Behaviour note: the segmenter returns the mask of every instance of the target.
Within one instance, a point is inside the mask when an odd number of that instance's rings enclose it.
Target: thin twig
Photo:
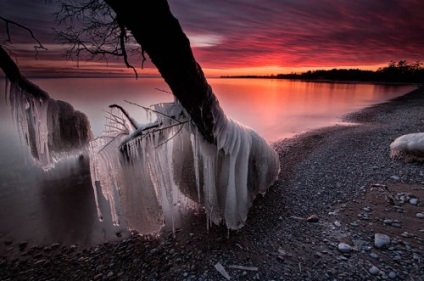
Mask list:
[[[118,108],[125,116],[129,121],[134,128],[135,129],[137,129],[139,126],[136,121],[132,118],[126,110],[120,106],[116,104],[113,104],[108,107],[113,108]]]
[[[154,88],[155,90],[169,94],[173,95],[171,94],[173,93],[162,89],[156,88]]]
[[[119,41],[122,53],[124,60],[124,62],[127,67],[127,68],[131,68],[134,72],[136,77],[137,80],[138,78],[138,74],[135,68],[129,63],[128,58],[128,57],[125,45],[125,39],[126,31],[124,25],[120,24],[119,25],[120,30]],[[144,56],[143,57],[144,59]]]
[[[169,138],[164,142],[155,147],[155,149],[156,149],[161,146],[165,144],[171,140],[181,131],[184,126],[183,125],[185,124],[178,124],[176,125],[181,125],[181,126],[178,130],[173,136]]]
[[[133,105],[137,106],[146,110],[151,111],[155,113],[166,117],[175,121],[179,123],[183,123],[178,120],[178,118],[177,120],[175,116],[170,116],[166,114],[156,110],[140,105],[136,103],[125,100],[124,101],[126,102]]]
[[[111,140],[98,151],[99,154],[101,152],[109,145],[117,138],[123,135],[124,135],[126,134],[121,134],[123,133],[119,134],[112,138],[114,139]]]
[[[36,57],[38,57],[38,51],[39,49],[48,50],[47,48],[43,46],[43,45],[36,37],[31,29],[14,21],[7,19],[1,16],[0,15],[0,19],[4,21],[6,25],[6,32],[7,38],[4,42],[4,44],[8,43],[12,43],[11,38],[9,25],[11,24],[23,29],[27,31],[30,35],[32,39],[38,43],[38,46],[34,46],[34,48],[36,52]]]

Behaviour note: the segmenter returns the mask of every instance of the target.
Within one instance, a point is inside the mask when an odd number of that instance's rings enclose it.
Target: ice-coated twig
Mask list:
[[[128,133],[128,131],[123,129],[121,128],[123,127],[114,126],[110,124],[106,124],[105,126],[110,128],[111,129],[107,131],[110,132],[117,132]],[[114,129],[116,130],[113,130]]]
[[[134,128],[134,129],[138,129],[140,126],[140,124],[133,118],[132,118],[126,110],[120,106],[116,104],[113,104],[108,107],[112,108],[116,108],[120,110],[129,121]]]
[[[250,266],[233,265],[230,265],[229,268],[243,270],[254,271],[258,271],[258,267]]]
[[[174,138],[182,129],[184,124],[188,122],[187,120],[186,122],[178,124],[176,124],[176,126],[179,125],[181,126],[176,133],[165,141],[160,144],[157,146],[155,147],[157,148],[165,144]],[[164,129],[166,129],[165,127]]]
[[[150,111],[163,116],[173,120],[177,122],[181,123],[177,118],[176,120],[176,116],[171,116],[161,112],[148,107],[143,106],[136,103],[125,100],[124,101],[128,103],[142,108],[148,111]]]
[[[125,124],[125,121],[122,119],[117,119],[120,118],[116,116],[111,113],[107,113],[109,114],[114,118],[111,118],[107,116],[105,116],[106,119],[110,121],[120,125],[128,130],[128,129]]]
[[[220,262],[219,262],[214,265],[214,266],[217,271],[227,280],[230,280],[231,278],[225,269]]]
[[[117,136],[112,137],[112,139],[101,148],[98,152],[99,154],[108,146],[117,138],[125,134],[120,133],[122,134],[115,135]]]
[[[141,136],[144,131],[149,130],[154,128],[159,127],[162,125],[162,122],[156,122],[152,123],[143,125],[139,125],[139,127],[125,138],[121,143],[119,147],[121,147],[133,140],[139,136]]]

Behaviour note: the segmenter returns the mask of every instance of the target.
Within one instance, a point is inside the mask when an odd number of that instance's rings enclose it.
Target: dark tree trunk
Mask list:
[[[142,10],[135,7],[135,3],[131,5],[128,1],[112,0],[105,0],[116,13],[118,22],[127,27],[158,69],[162,76],[170,87],[173,93],[190,115],[194,122],[205,139],[212,143],[216,142],[214,134],[214,125],[225,116],[221,108],[206,79],[200,66],[196,61],[191,50],[190,43],[183,31],[178,21],[171,13],[170,8],[166,0],[155,0],[143,1]]]

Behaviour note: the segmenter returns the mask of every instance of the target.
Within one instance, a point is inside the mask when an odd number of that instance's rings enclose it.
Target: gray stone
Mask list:
[[[378,256],[375,252],[371,252],[370,254],[370,258],[371,257],[375,259],[379,258],[378,257]]]
[[[424,219],[424,213],[416,213],[416,217],[422,219]]]
[[[391,271],[388,275],[389,278],[392,279],[396,279],[397,275],[394,271]]]
[[[317,222],[319,221],[319,217],[315,214],[310,215],[307,219],[307,222]]]
[[[418,203],[418,199],[416,198],[411,198],[409,201],[409,203],[413,205],[417,205]]]
[[[373,275],[377,275],[379,271],[379,269],[377,267],[373,266],[369,269],[369,273]]]
[[[392,224],[393,222],[394,221],[390,219],[387,219],[383,220],[383,223],[386,224]]]
[[[345,243],[339,243],[338,246],[338,250],[343,253],[348,253],[352,251],[352,247],[349,245]]]
[[[376,233],[374,239],[374,243],[375,247],[380,248],[382,248],[390,244],[390,237],[384,234],[378,233]]]

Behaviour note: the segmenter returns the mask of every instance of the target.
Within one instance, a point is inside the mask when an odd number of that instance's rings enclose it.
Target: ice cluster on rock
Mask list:
[[[390,148],[391,151],[390,154],[391,157],[397,159],[402,159],[406,161],[424,161],[424,133],[412,133],[410,134],[403,135],[397,138],[391,143]]]

